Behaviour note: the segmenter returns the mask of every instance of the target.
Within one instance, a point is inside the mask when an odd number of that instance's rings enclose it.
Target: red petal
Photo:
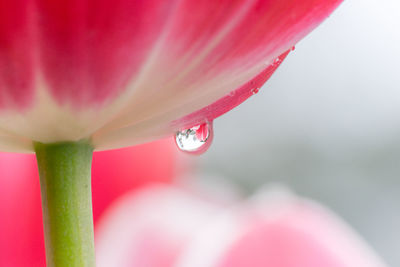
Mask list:
[[[60,102],[71,101],[75,105],[81,106],[89,102],[101,103],[110,97],[116,96],[135,75],[151,50],[171,12],[174,5],[168,1],[150,0],[94,0],[90,1],[72,0],[57,1],[45,0],[38,0],[39,27],[41,39],[40,47],[45,76],[48,81],[55,96]]]
[[[205,121],[211,121],[229,111],[239,105],[251,96],[255,94],[272,75],[286,57],[290,51],[287,51],[278,57],[275,63],[269,66],[259,74],[251,80],[239,88],[235,90],[219,100],[204,108],[188,115],[178,120],[172,122],[172,126],[177,128],[182,127],[190,127]]]
[[[4,0],[0,0],[0,108],[11,107],[15,106],[20,107],[27,107],[32,103],[34,90],[34,55],[35,45],[33,40],[34,38],[31,9],[32,5],[31,1],[25,0],[18,0],[12,1]]]

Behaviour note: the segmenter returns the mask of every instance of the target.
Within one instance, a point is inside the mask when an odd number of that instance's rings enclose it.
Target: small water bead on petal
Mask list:
[[[274,64],[280,64],[281,63],[281,59],[279,57],[275,59],[273,63]]]
[[[207,122],[202,124],[196,125],[190,128],[178,131],[175,136],[175,141],[177,146],[181,151],[186,152],[192,154],[201,154],[205,152],[210,146],[212,141],[213,135],[213,126],[212,122]]]
[[[251,90],[251,91],[253,95],[257,94],[259,92],[260,88],[258,87],[256,87]]]

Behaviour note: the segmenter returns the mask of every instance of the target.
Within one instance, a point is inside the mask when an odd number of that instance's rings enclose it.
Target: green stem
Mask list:
[[[49,144],[34,143],[39,170],[41,188],[47,267],[95,267],[93,223],[91,197],[91,165],[93,149],[87,140],[78,142],[69,142]]]

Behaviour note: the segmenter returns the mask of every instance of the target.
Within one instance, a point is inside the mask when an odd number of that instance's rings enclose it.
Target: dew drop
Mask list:
[[[257,94],[259,92],[260,88],[256,87],[257,88],[253,88],[251,91],[253,95]]]
[[[177,146],[179,150],[192,154],[201,154],[205,152],[210,146],[212,141],[213,135],[213,126],[212,122],[207,122],[202,124],[196,125],[190,128],[178,131],[175,136],[175,141]]]

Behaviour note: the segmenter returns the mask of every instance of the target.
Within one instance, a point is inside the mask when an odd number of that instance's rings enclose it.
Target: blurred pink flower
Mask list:
[[[137,144],[170,135],[183,128],[210,121],[239,104],[257,91],[284,59],[291,47],[320,23],[335,9],[342,0],[203,0],[199,1],[163,0],[0,0],[0,150],[11,151],[32,151],[32,140],[44,143],[90,139],[96,149],[114,148]]]
[[[381,267],[386,266],[380,259],[348,225],[326,208],[312,201],[297,197],[288,193],[262,191],[244,202],[237,202],[232,205],[221,205],[221,202],[208,200],[183,190],[169,186],[159,186],[128,195],[115,202],[100,221],[96,234],[97,262],[99,267],[117,266],[122,267],[262,267],[270,266],[275,267]]]
[[[43,234],[39,179],[34,155],[29,155],[5,153],[0,153],[0,267],[45,267],[45,258]],[[174,143],[170,141],[160,141],[132,148],[95,153],[93,161],[93,172],[92,188],[94,219],[95,227],[99,217],[110,204],[118,197],[145,184],[153,182],[169,182],[176,174],[176,149]]]

